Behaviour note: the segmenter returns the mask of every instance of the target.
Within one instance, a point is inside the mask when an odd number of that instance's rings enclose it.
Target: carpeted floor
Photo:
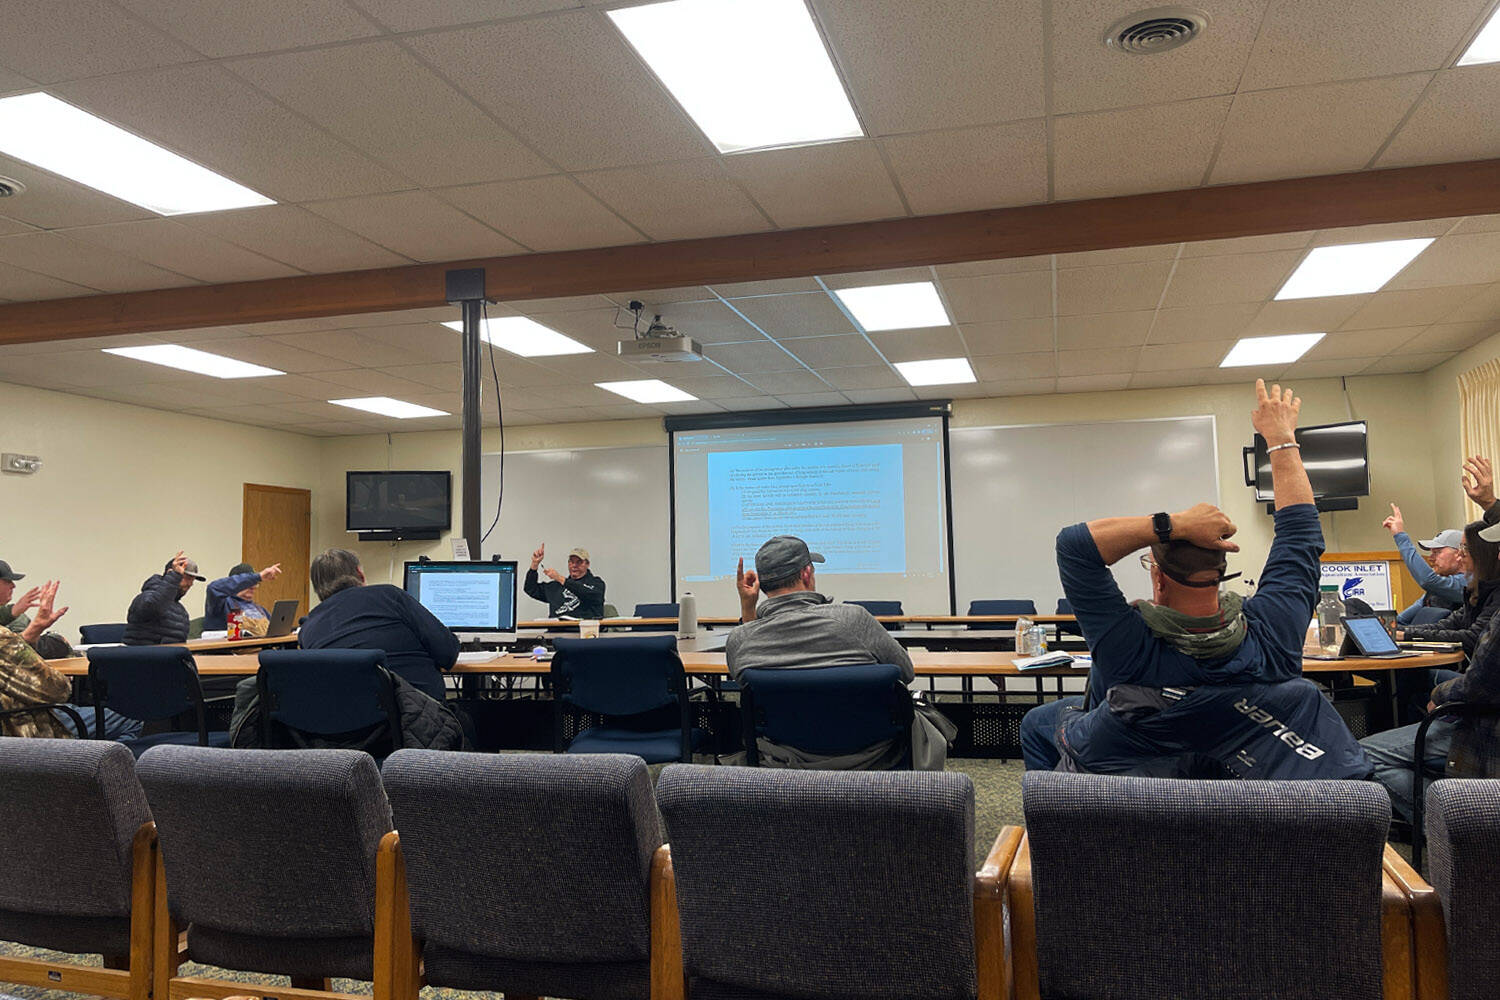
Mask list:
[[[1020,777],[1024,768],[1019,760],[960,759],[948,761],[948,770],[968,774],[975,786],[975,867],[984,859],[1003,825],[1022,823],[1020,799]],[[251,984],[287,984],[285,979],[246,973],[235,973],[193,964],[183,965],[182,975],[205,975],[226,978]],[[67,1000],[77,994],[4,984],[0,989],[0,1000],[7,995],[27,1000]],[[429,987],[422,991],[423,1000],[458,1000],[462,998],[499,998],[498,994],[463,993],[459,991]],[[45,956],[53,953],[0,941],[0,954]],[[344,992],[369,994],[372,990],[369,983],[335,980],[334,988]],[[92,956],[86,960],[98,964],[99,956]]]

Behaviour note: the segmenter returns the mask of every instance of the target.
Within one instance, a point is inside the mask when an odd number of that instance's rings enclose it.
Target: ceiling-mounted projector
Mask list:
[[[618,342],[618,356],[626,359],[668,362],[701,361],[703,357],[701,345],[690,337],[680,335],[676,330],[661,323],[659,315],[646,331],[635,338]]]

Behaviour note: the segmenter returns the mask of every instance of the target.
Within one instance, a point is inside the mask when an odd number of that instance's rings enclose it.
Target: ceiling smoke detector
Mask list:
[[[1196,38],[1208,24],[1208,15],[1199,9],[1185,6],[1170,6],[1136,12],[1114,23],[1104,35],[1104,43],[1108,48],[1134,55],[1152,55],[1178,48]]]
[[[0,198],[5,198],[21,194],[25,189],[25,185],[21,182],[12,178],[0,176]]]

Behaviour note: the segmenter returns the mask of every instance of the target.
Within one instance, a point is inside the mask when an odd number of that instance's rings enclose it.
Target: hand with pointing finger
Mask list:
[[[1383,520],[1383,525],[1393,536],[1400,533],[1404,532],[1404,522],[1400,508],[1395,503],[1390,504],[1392,514]]]

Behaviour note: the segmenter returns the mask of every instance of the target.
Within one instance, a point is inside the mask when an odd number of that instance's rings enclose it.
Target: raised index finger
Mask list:
[[[1267,393],[1265,383],[1263,378],[1256,378],[1256,387],[1257,399],[1259,403],[1265,403],[1269,398]]]

